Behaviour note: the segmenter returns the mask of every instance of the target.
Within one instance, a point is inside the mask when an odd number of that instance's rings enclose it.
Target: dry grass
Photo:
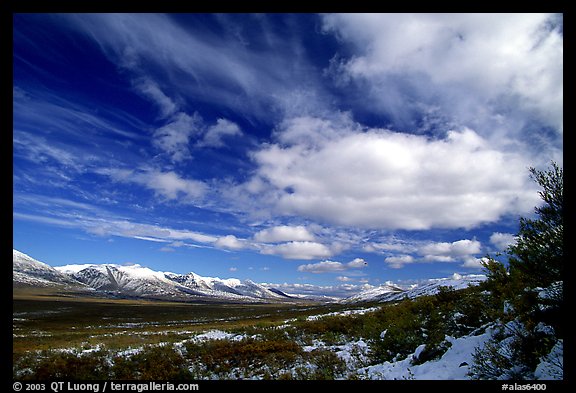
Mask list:
[[[307,304],[295,304],[275,303],[269,304],[206,302],[191,303],[122,299],[107,299],[58,293],[49,289],[43,290],[13,290],[13,353],[20,354],[28,351],[65,348],[102,344],[110,348],[125,348],[161,342],[171,342],[180,341],[192,333],[211,329],[232,330],[243,330],[255,325],[264,326],[272,326],[283,323],[286,319],[305,316],[316,313],[326,312],[326,306]]]

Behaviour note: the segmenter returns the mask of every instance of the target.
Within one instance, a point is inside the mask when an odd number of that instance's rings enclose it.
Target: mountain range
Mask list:
[[[67,292],[73,292],[79,295],[101,296],[119,298],[135,298],[184,301],[211,300],[250,302],[293,301],[307,300],[326,301],[325,297],[320,296],[304,297],[300,295],[287,294],[275,288],[256,283],[250,280],[241,280],[234,278],[222,279],[215,277],[203,277],[192,272],[185,274],[155,271],[139,265],[92,264],[69,265],[58,267],[52,267],[17,250],[13,250],[13,288],[52,288]],[[485,279],[485,275],[469,275],[465,276],[454,274],[451,278],[433,279],[405,290],[390,283],[369,289],[339,301],[344,303],[387,302],[437,293],[442,286],[462,289],[472,285],[477,285]]]
[[[13,249],[13,287],[49,287],[83,293],[95,293],[110,297],[137,298],[186,301],[202,299],[209,299],[233,301],[277,301],[294,299],[280,290],[268,288],[249,280],[227,279],[200,276],[194,273],[182,274],[167,272],[158,272],[139,265],[93,264],[52,267],[21,252]]]

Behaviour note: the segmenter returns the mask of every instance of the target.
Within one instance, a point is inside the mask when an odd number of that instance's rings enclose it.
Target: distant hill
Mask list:
[[[404,290],[398,287],[388,284],[366,290],[344,299],[340,302],[346,303],[379,302],[397,301],[406,298],[414,298],[426,295],[433,295],[438,293],[440,287],[450,287],[456,290],[465,288],[479,284],[486,279],[486,275],[464,275],[454,274],[451,278],[431,279],[410,289]]]

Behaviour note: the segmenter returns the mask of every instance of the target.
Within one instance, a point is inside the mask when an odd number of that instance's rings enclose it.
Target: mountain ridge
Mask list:
[[[108,264],[75,264],[53,267],[37,260],[13,248],[13,287],[50,287],[64,290],[116,298],[134,298],[181,301],[192,301],[204,299],[240,302],[291,302],[312,301],[335,302],[347,304],[358,303],[399,301],[403,299],[435,294],[443,287],[451,287],[455,289],[462,289],[472,285],[477,285],[487,277],[483,275],[464,275],[454,274],[451,278],[432,279],[408,289],[404,289],[389,283],[362,291],[346,298],[338,300],[331,298],[325,299],[321,296],[308,296],[286,293],[267,284],[259,284],[248,279],[205,277],[192,272],[184,274],[156,271],[137,264],[128,265]]]
[[[202,299],[209,299],[235,301],[279,301],[295,299],[277,289],[273,291],[250,280],[228,279],[222,279],[215,277],[204,277],[192,272],[185,274],[179,274],[168,272],[160,272],[138,265],[94,264],[76,264],[52,267],[29,256],[17,250],[13,250],[13,286],[18,287],[27,286],[54,287],[76,290],[91,290],[107,296],[186,301]]]
[[[462,275],[454,273],[452,277],[447,278],[431,279],[414,287],[405,290],[393,285],[387,284],[377,287],[368,289],[357,294],[341,300],[341,303],[389,302],[390,301],[398,301],[406,298],[413,299],[420,296],[433,295],[439,292],[441,287],[449,287],[455,290],[464,289],[470,286],[478,285],[487,278],[485,275],[479,274]]]

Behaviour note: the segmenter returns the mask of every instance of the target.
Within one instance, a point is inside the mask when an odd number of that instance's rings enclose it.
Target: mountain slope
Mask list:
[[[341,302],[348,303],[362,302],[379,301],[387,301],[392,298],[397,298],[399,299],[403,297],[406,291],[398,287],[391,285],[386,284],[373,288],[365,290],[357,294],[347,298]]]
[[[60,272],[71,275],[75,279],[95,289],[111,294],[124,296],[184,300],[188,300],[200,297],[242,301],[255,300],[281,300],[289,298],[279,291],[273,291],[249,280],[241,281],[237,279],[224,279],[200,276],[194,273],[178,274],[167,272],[158,272],[139,265],[122,266],[122,265],[105,264],[103,265],[69,265],[55,268]]]
[[[205,298],[216,300],[243,301],[280,301],[293,298],[276,289],[270,289],[249,280],[227,279],[200,276],[194,273],[182,274],[155,271],[139,265],[91,264],[62,266],[54,268],[19,251],[13,249],[13,287],[60,287],[73,290],[88,290],[104,296],[145,298],[184,301]]]
[[[412,299],[421,296],[438,294],[440,287],[450,287],[455,290],[467,288],[468,286],[477,285],[486,279],[486,275],[464,275],[454,274],[451,278],[431,279],[426,282],[406,290],[403,290],[397,287],[385,285],[363,291],[355,295],[342,300],[343,303],[370,302],[378,301],[380,302],[397,301],[406,298]]]
[[[66,274],[62,273],[48,265],[33,258],[17,250],[13,250],[13,287],[61,287],[71,289],[80,289],[85,290],[88,288],[85,285]]]

